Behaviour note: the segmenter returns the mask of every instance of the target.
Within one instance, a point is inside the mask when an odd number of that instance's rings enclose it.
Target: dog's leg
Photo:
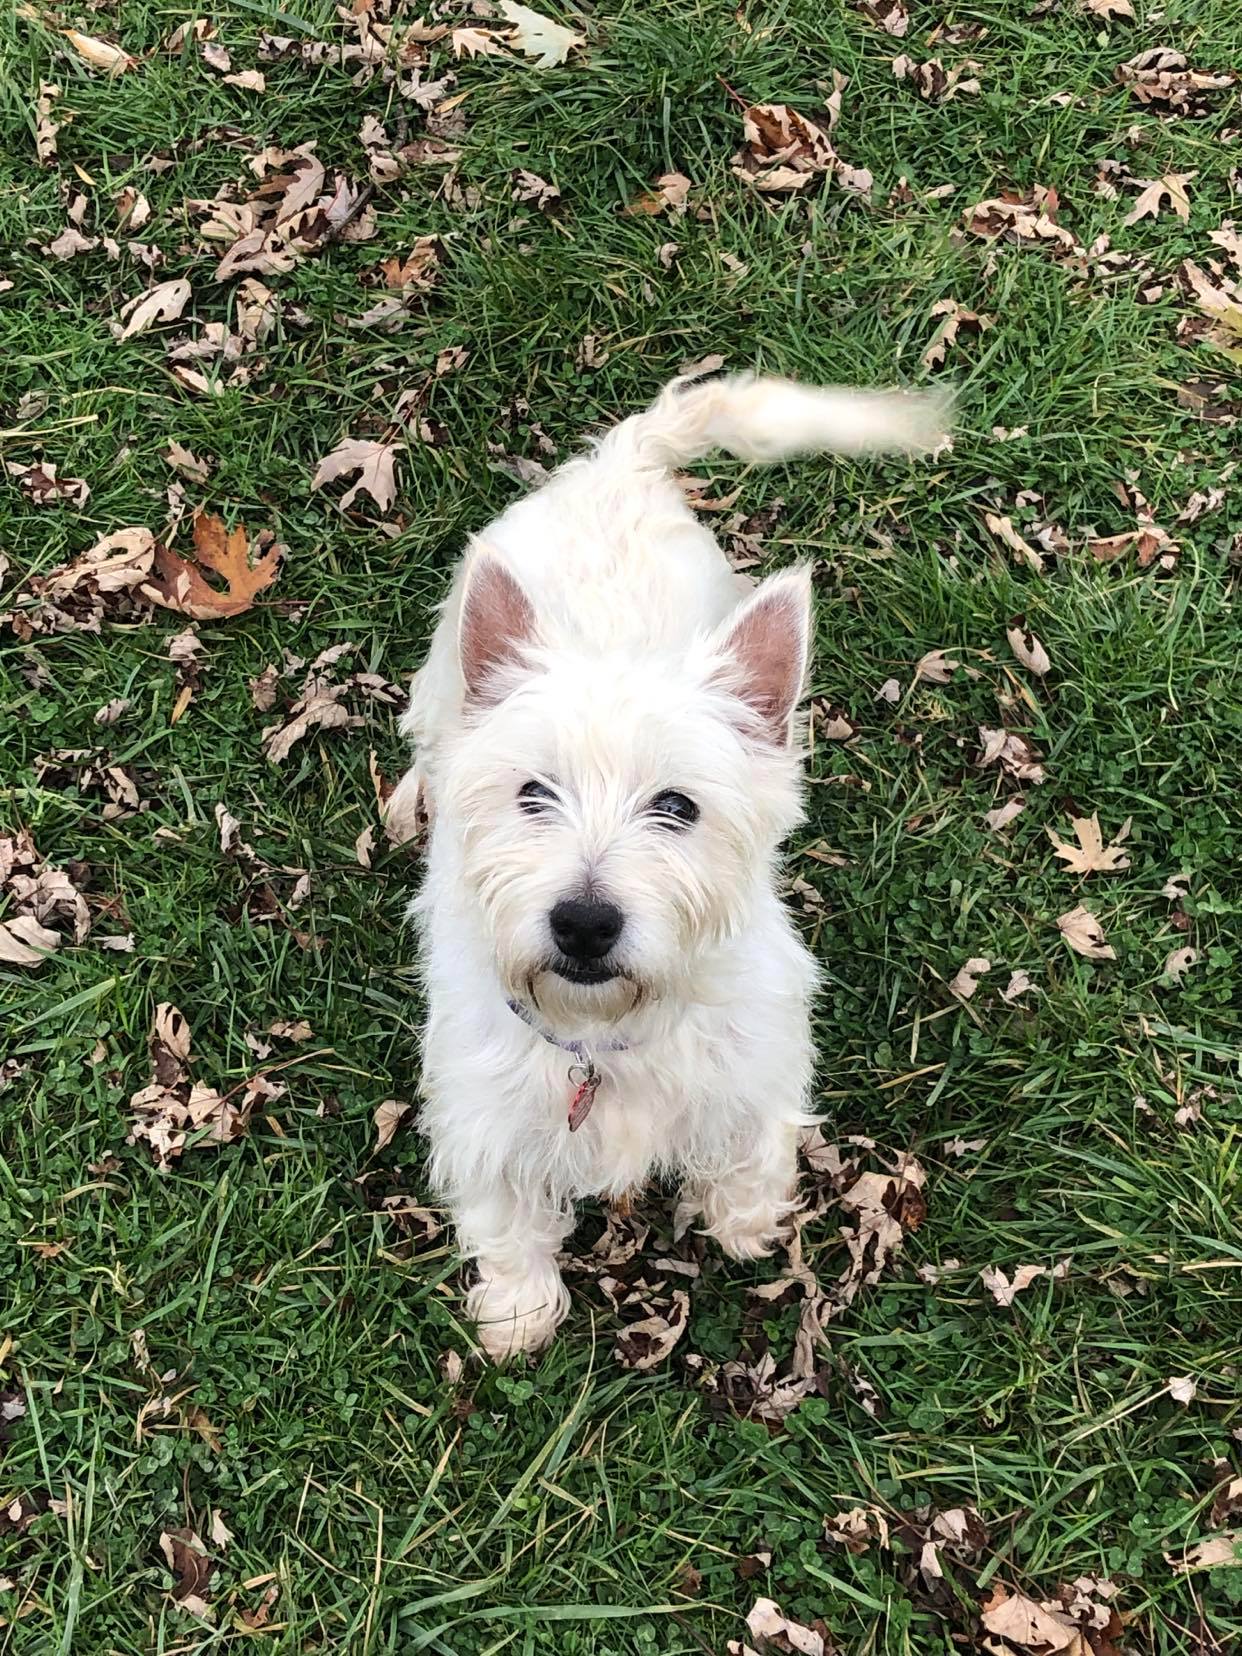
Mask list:
[[[806,1119],[800,1110],[794,1119],[765,1121],[748,1155],[721,1166],[717,1172],[704,1172],[685,1193],[683,1211],[697,1211],[702,1217],[701,1231],[717,1240],[725,1252],[734,1259],[746,1260],[767,1256],[786,1234],[788,1215],[797,1208],[797,1141]]]
[[[572,1213],[530,1198],[506,1185],[481,1189],[456,1203],[453,1215],[461,1247],[473,1256],[477,1276],[467,1295],[467,1312],[477,1325],[479,1339],[488,1355],[498,1364],[523,1351],[536,1352],[549,1343],[569,1309],[569,1296],[557,1265],[557,1254],[574,1221]]]

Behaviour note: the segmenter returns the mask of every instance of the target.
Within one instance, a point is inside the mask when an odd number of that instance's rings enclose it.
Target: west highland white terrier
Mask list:
[[[582,1197],[620,1198],[657,1176],[680,1180],[685,1204],[733,1259],[769,1252],[795,1204],[797,1135],[808,1123],[813,1060],[808,1011],[816,972],[779,896],[779,846],[803,815],[797,717],[811,638],[811,572],[796,566],[756,583],[737,573],[689,508],[672,470],[720,448],[749,462],[775,462],[801,454],[928,450],[942,438],[944,407],[934,397],[818,388],[744,376],[672,383],[649,410],[625,420],[485,529],[462,558],[402,725],[417,750],[401,794],[420,793],[431,819],[425,882],[411,909],[420,930],[428,1009],[423,1045],[423,1126],[431,1142],[431,1173],[476,1271],[467,1306],[493,1359],[542,1348],[569,1309],[557,1257]]]

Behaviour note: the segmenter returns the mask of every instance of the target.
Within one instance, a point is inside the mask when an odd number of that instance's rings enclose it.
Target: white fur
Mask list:
[[[668,470],[718,448],[765,462],[815,450],[925,449],[940,438],[943,408],[925,397],[803,388],[785,382],[741,377],[669,387],[651,409],[622,423],[494,522],[463,559],[403,721],[417,756],[402,793],[420,789],[433,816],[425,882],[415,903],[428,995],[423,1084],[433,1179],[455,1218],[460,1247],[478,1266],[468,1305],[494,1358],[544,1345],[569,1307],[556,1259],[581,1197],[619,1196],[661,1174],[678,1180],[725,1251],[743,1259],[769,1250],[794,1202],[796,1133],[807,1120],[813,1059],[807,1011],[816,972],[777,895],[778,846],[801,818],[801,764],[788,730],[807,649],[810,590],[806,571],[784,572],[752,591],[690,511]],[[619,905],[627,918],[617,950],[625,975],[599,986],[575,986],[548,970],[550,907],[589,885]],[[593,1110],[576,1134],[567,1129],[571,1058],[506,1005],[518,998],[542,1028],[591,1048],[603,1078]],[[507,640],[501,605],[479,600],[495,586],[495,563],[497,559],[525,595],[528,626]],[[681,834],[653,824],[643,806],[669,788],[697,802],[701,820]],[[537,819],[520,810],[517,790],[529,779],[557,785],[561,804]],[[496,660],[463,668],[461,650],[478,651],[481,612],[496,633]],[[778,702],[775,724],[764,722],[762,692]]]

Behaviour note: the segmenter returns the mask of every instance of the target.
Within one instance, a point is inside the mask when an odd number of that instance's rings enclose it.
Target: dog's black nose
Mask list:
[[[557,946],[566,957],[577,962],[597,961],[607,954],[620,935],[625,917],[615,904],[593,897],[577,897],[559,900],[549,915],[552,936]]]

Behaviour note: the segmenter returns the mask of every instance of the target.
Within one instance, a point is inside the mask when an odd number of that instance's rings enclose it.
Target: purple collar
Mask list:
[[[563,1039],[537,1020],[527,1007],[515,999],[509,998],[506,1002],[507,1008],[548,1043],[574,1056],[580,1064],[591,1066],[591,1052],[616,1053],[630,1050],[631,1043],[617,1039],[601,1041],[589,1045],[584,1041]]]

